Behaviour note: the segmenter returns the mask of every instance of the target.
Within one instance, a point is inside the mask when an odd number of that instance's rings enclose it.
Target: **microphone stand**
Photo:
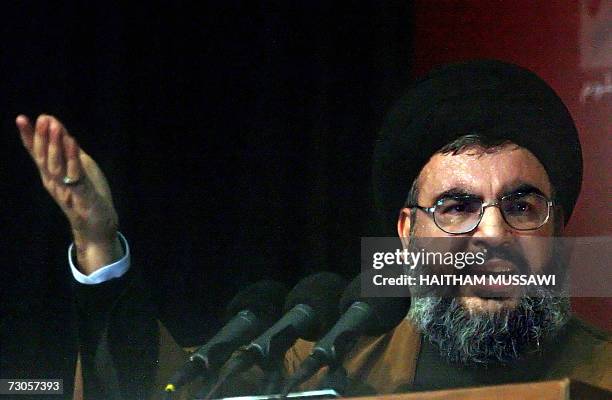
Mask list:
[[[262,387],[261,393],[264,395],[268,395],[277,394],[282,384],[283,378],[280,367],[278,366],[271,369],[264,370],[265,374],[265,378]]]
[[[196,392],[195,399],[201,399],[206,398],[213,388],[218,378],[218,374],[215,374],[207,379],[203,380],[202,384],[199,390]]]
[[[345,368],[340,364],[330,366],[330,367],[324,378],[322,380],[321,384],[319,385],[320,389],[331,389],[338,393],[341,397],[344,395],[347,389],[349,382],[347,372]]]

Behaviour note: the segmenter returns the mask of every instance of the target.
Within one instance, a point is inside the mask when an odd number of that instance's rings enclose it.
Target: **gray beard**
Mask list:
[[[541,289],[542,293],[533,297],[523,297],[515,309],[492,313],[469,313],[455,298],[441,297],[425,297],[413,298],[412,306],[409,315],[427,339],[438,347],[442,356],[451,362],[457,362],[465,364],[506,364],[519,359],[521,356],[538,350],[542,341],[554,337],[562,328],[569,319],[569,297],[553,297],[548,291]]]

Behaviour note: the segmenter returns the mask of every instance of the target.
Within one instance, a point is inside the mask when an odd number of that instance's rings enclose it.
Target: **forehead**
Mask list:
[[[536,157],[528,150],[516,145],[510,144],[490,153],[484,152],[478,148],[466,150],[459,154],[435,154],[422,169],[418,179],[420,200],[433,200],[441,193],[453,189],[461,189],[486,198],[496,198],[506,192],[523,185],[531,185],[550,197],[552,189],[546,170]]]

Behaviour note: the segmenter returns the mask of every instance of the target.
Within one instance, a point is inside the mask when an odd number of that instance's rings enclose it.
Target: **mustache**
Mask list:
[[[498,259],[512,263],[517,268],[519,273],[524,274],[529,273],[531,269],[527,260],[522,251],[514,247],[508,246],[485,246],[477,249],[476,251],[481,251],[486,252],[485,265],[487,260]],[[469,266],[463,270],[471,270],[473,266]]]

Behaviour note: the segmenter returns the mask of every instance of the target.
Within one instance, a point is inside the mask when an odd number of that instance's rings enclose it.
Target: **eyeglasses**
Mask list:
[[[462,234],[471,232],[478,226],[482,219],[486,208],[491,207],[498,207],[506,223],[515,230],[522,231],[536,230],[545,224],[550,216],[550,210],[554,202],[537,193],[514,193],[505,196],[492,203],[485,203],[477,197],[467,195],[445,197],[439,200],[431,207],[425,207],[417,205],[406,205],[410,208],[417,208],[429,214],[438,228],[449,234]]]

